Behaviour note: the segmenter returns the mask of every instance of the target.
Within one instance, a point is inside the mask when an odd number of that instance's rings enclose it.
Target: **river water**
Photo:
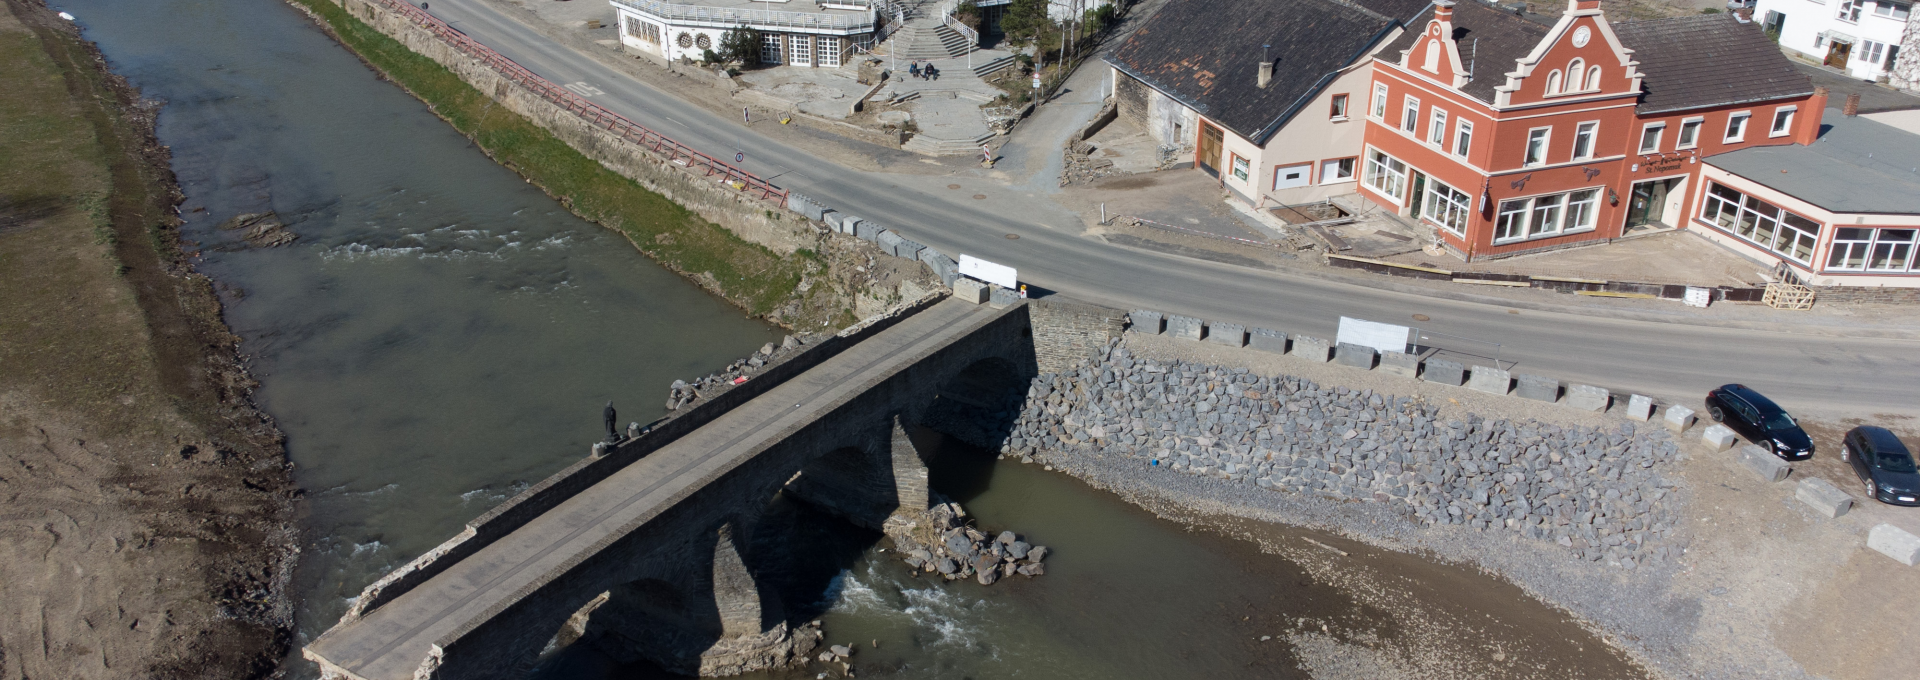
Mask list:
[[[204,248],[199,267],[217,281],[259,380],[259,401],[285,431],[298,482],[307,492],[297,575],[297,647],[331,625],[366,583],[456,533],[465,522],[525,486],[578,459],[602,433],[600,408],[613,399],[625,421],[657,418],[668,382],[713,370],[782,335],[654,264],[613,234],[577,218],[488,158],[408,95],[377,77],[292,8],[272,0],[63,0],[120,72],[165,106],[160,128],[187,196],[185,234]],[[923,580],[875,547],[878,538],[803,507],[783,506],[779,519],[816,548],[779,579],[791,612],[822,617],[829,642],[861,642],[856,666],[864,677],[965,678],[1079,678],[1298,677],[1297,655],[1282,642],[1259,640],[1314,620],[1391,636],[1395,621],[1248,543],[1166,522],[1069,478],[994,458],[923,432],[924,445],[941,450],[932,481],[992,530],[1010,528],[1054,549],[1047,576],[984,586]],[[536,671],[544,678],[658,677],[644,667],[621,667],[581,644],[551,654]],[[253,250],[214,226],[235,215],[271,210],[283,217],[300,240],[282,248]],[[1585,633],[1561,621],[1547,633],[1593,644]],[[1537,616],[1542,608],[1513,592],[1500,596]],[[295,678],[315,675],[297,655],[288,662]],[[817,669],[757,675],[762,678],[813,677]]]

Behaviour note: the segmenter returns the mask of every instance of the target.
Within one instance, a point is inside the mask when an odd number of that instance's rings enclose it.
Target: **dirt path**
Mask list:
[[[38,0],[6,0],[0,26],[0,132],[0,260],[0,460],[0,602],[0,678],[247,678],[273,673],[287,646],[291,616],[283,588],[294,548],[289,522],[294,496],[277,429],[249,401],[251,386],[207,278],[194,273],[180,252],[173,207],[178,201],[166,151],[151,135],[156,106],[108,71],[97,50]]]

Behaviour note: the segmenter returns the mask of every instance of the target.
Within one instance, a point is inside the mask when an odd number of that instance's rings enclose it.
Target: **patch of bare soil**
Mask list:
[[[284,589],[295,546],[289,525],[295,495],[276,427],[250,403],[248,379],[207,278],[192,272],[180,252],[173,207],[178,201],[166,151],[151,135],[156,105],[143,101],[124,80],[110,74],[99,52],[39,0],[6,0],[0,21],[0,113],[0,226],[0,442],[0,616],[0,678],[252,678],[273,674],[288,645],[292,617]]]

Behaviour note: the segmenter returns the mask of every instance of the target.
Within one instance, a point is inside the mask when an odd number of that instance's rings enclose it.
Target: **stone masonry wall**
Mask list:
[[[481,62],[462,53],[427,30],[372,0],[334,0],[363,22],[449,70],[508,109],[523,116],[589,158],[717,224],[744,239],[785,255],[817,240],[816,232],[806,221],[785,210],[686,169],[587,121],[518,85]]]
[[[1680,450],[1663,429],[1621,423],[1614,429],[1572,427],[1478,415],[1441,421],[1438,406],[1417,399],[1324,385],[1286,375],[1258,376],[1242,368],[1135,360],[1120,339],[1109,350],[1033,381],[1022,416],[1002,451],[1038,462],[1090,455],[1122,458],[1163,473],[1201,476],[1220,484],[1257,486],[1281,494],[1310,494],[1337,500],[1385,504],[1417,523],[1466,525],[1486,531],[1511,531],[1568,548],[1582,558],[1632,568],[1674,560],[1680,553],[1670,468]]]
[[[1033,323],[1033,343],[1038,367],[1041,372],[1059,372],[1079,361],[1104,350],[1112,340],[1120,337],[1125,325],[1125,313],[1119,310],[1088,304],[1050,298],[1029,300],[1029,310]]]
[[[1875,287],[1853,286],[1822,286],[1816,288],[1815,304],[1901,304],[1905,305],[1920,304],[1920,287]]]

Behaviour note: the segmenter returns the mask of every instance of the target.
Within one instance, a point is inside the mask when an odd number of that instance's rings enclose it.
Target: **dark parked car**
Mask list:
[[[1726,425],[1747,441],[1770,449],[1777,455],[1787,460],[1803,460],[1813,456],[1814,447],[1809,437],[1791,416],[1773,402],[1752,389],[1740,384],[1728,384],[1709,392],[1705,400],[1710,419]]]
[[[1850,463],[1865,485],[1869,496],[1881,502],[1897,505],[1913,506],[1920,505],[1920,476],[1913,457],[1900,440],[1888,430],[1873,426],[1860,426],[1849,431],[1843,440],[1842,458]]]

